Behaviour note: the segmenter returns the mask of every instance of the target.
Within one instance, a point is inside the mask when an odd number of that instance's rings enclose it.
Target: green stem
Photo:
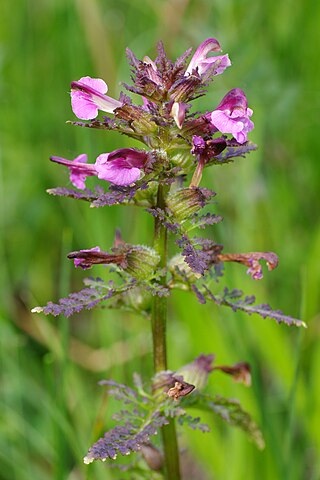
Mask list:
[[[152,320],[153,351],[154,359],[154,369],[156,373],[167,369],[166,334],[167,308],[167,301],[166,297],[155,296],[153,301]],[[180,480],[179,453],[174,419],[170,419],[169,424],[162,428],[162,437],[164,450],[165,466],[165,476],[166,480]],[[160,256],[160,267],[166,271],[167,257],[167,231],[158,218],[155,218],[154,243],[154,247]],[[167,187],[159,185],[158,190],[156,208],[165,209],[165,198],[167,191]],[[161,276],[161,284],[166,286],[166,275]]]

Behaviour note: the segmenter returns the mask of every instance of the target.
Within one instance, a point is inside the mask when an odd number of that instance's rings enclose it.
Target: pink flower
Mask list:
[[[222,133],[231,133],[238,143],[242,144],[247,141],[247,133],[251,131],[254,127],[254,123],[250,119],[253,112],[248,106],[247,100],[244,93],[241,89],[237,88],[228,92],[217,107],[209,116],[212,125],[218,129]]]
[[[224,70],[231,65],[228,55],[214,56],[208,57],[207,55],[212,52],[220,52],[221,48],[219,42],[213,38],[209,38],[201,43],[194,54],[191,60],[185,73],[186,76],[187,74],[191,75],[195,69],[201,77],[205,77],[211,75],[217,75],[223,73]]]
[[[120,186],[126,186],[132,184],[140,178],[141,174],[141,170],[145,167],[147,160],[147,153],[130,148],[125,148],[123,149],[119,149],[112,152],[99,155],[96,160],[95,166],[99,179],[103,179]]]
[[[80,255],[82,252],[83,256],[84,257],[76,257],[74,259],[71,254],[70,258],[73,258],[75,267],[77,268],[79,267],[83,269],[87,269],[92,267],[92,263],[91,262],[87,262],[86,259],[87,254],[94,252],[99,252],[101,251],[99,246],[97,246],[90,249],[84,250],[80,250]]]
[[[71,161],[63,158],[54,156],[50,157],[51,161],[64,165],[68,167],[70,171],[70,180],[73,185],[79,189],[85,189],[85,183],[86,177],[91,176],[97,175],[97,172],[93,164],[86,164],[87,160],[87,154],[81,154]]]
[[[82,77],[79,81],[71,83],[71,102],[73,111],[78,118],[85,120],[89,120],[97,117],[99,110],[109,113],[114,113],[115,109],[121,107],[122,103],[112,98],[105,95],[108,89],[107,84],[100,78],[95,79],[88,76],[86,77]]]

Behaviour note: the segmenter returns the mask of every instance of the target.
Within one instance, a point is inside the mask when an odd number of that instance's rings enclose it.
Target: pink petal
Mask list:
[[[240,132],[234,132],[233,135],[237,142],[241,144],[245,143],[247,140],[247,133],[243,131],[238,131]]]
[[[220,110],[216,110],[212,112],[211,117],[211,121],[214,126],[222,133],[229,133],[238,132],[242,130],[243,126],[242,122],[238,122],[232,119],[226,114]]]
[[[91,176],[97,175],[97,173],[94,165],[90,164],[87,164],[87,154],[81,154],[71,161],[63,158],[54,156],[50,157],[51,161],[67,166],[70,172],[70,180],[73,185],[80,189],[85,189],[85,183],[86,177]]]
[[[100,93],[103,94],[107,93],[108,89],[108,87],[106,83],[102,79],[98,78],[92,78],[88,76],[87,76],[80,78],[78,82],[79,82],[90,87],[94,89]]]
[[[107,153],[108,154],[102,154],[98,156],[96,162],[95,166],[98,174],[98,178],[101,179],[106,180],[117,185],[124,186],[130,185],[139,179],[141,175],[141,169],[136,167],[131,166],[129,162],[124,158],[117,158],[113,160],[108,160],[111,154]]]
[[[73,162],[86,163],[87,163],[88,158],[87,154],[80,154],[80,155],[76,157],[73,161]]]
[[[108,113],[114,113],[114,109],[121,107],[122,103],[103,94],[108,90],[106,83],[100,79],[93,79],[90,77],[83,77],[77,82],[71,82],[71,102],[73,111],[78,118],[85,120],[89,120],[95,118],[98,114],[98,109]]]
[[[78,91],[71,91],[71,101],[72,109],[75,115],[80,119],[86,120],[90,120],[94,118],[98,115],[98,109],[96,105],[92,103],[91,99],[87,95],[82,92]]]
[[[78,172],[71,169],[70,173],[70,177],[69,177],[72,184],[77,188],[82,190],[86,188],[85,185],[85,181],[87,177],[87,175],[83,173]]]
[[[140,169],[133,167],[131,168],[115,166],[115,162],[109,162],[99,171],[97,167],[98,173],[98,178],[105,180],[120,186],[126,186],[132,184],[140,178],[141,173]]]
[[[199,69],[199,74],[201,75],[200,69],[199,67],[201,63],[207,60],[207,56],[210,52],[214,52],[221,51],[220,43],[214,38],[209,38],[202,42],[196,50],[191,60],[185,73],[185,75],[190,74],[198,67]]]
[[[98,105],[94,103],[92,97],[88,93],[77,90],[71,90],[71,96],[72,110],[78,118],[85,120],[89,120],[95,118],[98,114]],[[91,88],[104,95],[108,90],[107,84],[102,79],[96,78],[87,77],[81,77],[78,82]]]

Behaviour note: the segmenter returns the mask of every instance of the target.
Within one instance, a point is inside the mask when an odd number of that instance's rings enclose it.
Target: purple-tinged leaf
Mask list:
[[[197,298],[200,304],[204,304],[206,303],[206,299],[204,295],[200,291],[194,283],[193,285],[192,283],[191,288],[196,295]]]
[[[233,426],[235,426],[243,430],[256,445],[259,449],[263,449],[266,446],[261,432],[258,427],[249,414],[243,409],[238,401],[234,399],[229,399],[219,396],[213,396],[197,392],[192,396],[183,399],[182,404],[184,408],[194,407],[200,410],[212,412],[220,417],[224,421]]]
[[[150,292],[152,296],[164,297],[168,297],[169,296],[171,292],[170,292],[169,288],[166,287],[156,282],[154,282],[147,285],[145,286],[146,290]]]
[[[156,435],[161,427],[168,424],[168,420],[163,416],[156,413],[151,419],[146,419],[142,425],[128,422],[123,425],[119,425],[109,431],[92,446],[84,458],[84,463],[89,464],[96,460],[104,461],[109,458],[115,460],[119,454],[124,455],[129,455],[133,452],[141,451],[142,444],[149,443],[151,436]]]
[[[125,203],[132,201],[135,195],[138,190],[144,190],[148,188],[148,183],[144,182],[138,185],[123,187],[113,185],[109,187],[109,191],[106,192],[102,187],[96,186],[94,190],[87,189],[81,190],[71,189],[63,187],[52,188],[47,190],[47,193],[58,196],[62,196],[90,202],[92,207],[97,207],[110,206]]]
[[[183,235],[180,239],[176,240],[177,245],[182,249],[182,254],[185,258],[185,261],[195,273],[202,275],[212,266],[212,257],[216,254],[220,253],[222,249],[222,245],[217,244],[211,240],[202,238],[194,237],[190,239],[187,235]]]
[[[200,424],[201,420],[200,417],[193,417],[190,415],[182,415],[178,417],[178,424],[182,426],[188,425],[186,426],[190,427],[193,430],[199,430],[203,432],[203,433],[207,433],[210,432],[210,428],[207,424],[201,423]]]
[[[265,304],[253,305],[255,298],[254,296],[245,296],[241,290],[234,290],[230,291],[226,288],[224,291],[223,295],[215,295],[210,291],[206,285],[203,285],[205,297],[213,301],[219,305],[224,305],[230,307],[234,311],[242,311],[250,315],[254,313],[258,314],[263,318],[270,318],[276,320],[277,323],[283,323],[289,326],[307,327],[304,321],[286,315],[280,310],[273,310],[269,305]]]
[[[85,122],[73,121],[68,121],[67,123],[72,125],[81,127],[86,128],[100,129],[107,130],[113,130],[117,129],[117,123],[115,119],[104,116],[104,121],[101,121],[96,119],[89,121]]]
[[[221,164],[225,163],[232,162],[234,158],[241,157],[245,157],[246,154],[251,152],[257,149],[257,145],[256,145],[249,141],[242,145],[235,143],[237,142],[229,141],[227,146],[225,150],[221,153],[215,157],[212,157],[206,166],[216,164]]]
[[[218,223],[222,221],[223,217],[222,216],[209,213],[206,214],[201,216],[195,215],[193,219],[192,218],[192,223],[194,227],[203,229],[207,227],[209,225],[213,225]]]
[[[100,186],[96,186],[94,190],[87,189],[81,190],[73,189],[62,187],[58,187],[47,190],[47,193],[57,196],[62,196],[92,202],[98,199],[100,196],[105,194],[105,190]]]
[[[93,308],[98,304],[111,298],[117,295],[122,294],[136,286],[136,282],[132,281],[121,286],[113,288],[112,286],[104,284],[103,282],[97,282],[95,286],[89,287],[77,292],[69,294],[68,297],[60,299],[57,303],[49,302],[46,306],[33,308],[32,313],[43,313],[46,315],[51,315],[55,316],[62,315],[66,317],[69,317],[74,314],[79,313],[84,309],[89,310]]]
[[[92,202],[92,206],[97,207],[110,206],[123,203],[128,202],[133,199],[134,196],[139,188],[137,185],[131,186],[122,187],[113,185],[109,187],[109,191],[101,195],[95,200]]]

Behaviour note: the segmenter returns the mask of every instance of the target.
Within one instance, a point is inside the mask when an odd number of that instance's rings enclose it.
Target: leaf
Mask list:
[[[204,433],[208,433],[210,432],[210,428],[207,424],[201,423],[200,424],[201,420],[200,417],[193,417],[189,415],[182,415],[178,417],[178,424],[182,426],[186,425],[192,429],[193,430],[199,430],[203,432]]]
[[[142,180],[139,184],[124,187],[113,185],[109,186],[109,191],[105,191],[101,186],[97,186],[92,190],[88,189],[80,190],[63,187],[58,187],[47,190],[47,193],[57,196],[62,196],[90,202],[92,207],[100,207],[126,203],[130,202],[138,191],[148,188],[148,182]]]
[[[105,191],[100,186],[96,186],[94,190],[87,189],[81,190],[73,189],[62,187],[58,187],[50,189],[47,189],[47,193],[51,195],[60,196],[83,200],[90,202],[97,200],[100,195],[104,195]]]
[[[133,280],[118,287],[114,287],[106,284],[102,281],[95,282],[95,285],[83,289],[78,292],[72,293],[66,297],[59,300],[58,303],[48,302],[46,306],[33,308],[31,313],[43,313],[46,315],[50,314],[54,316],[63,315],[67,317],[80,312],[84,309],[89,310],[96,306],[97,304],[123,293],[135,287],[137,283]]]
[[[245,157],[246,154],[257,149],[257,145],[249,141],[242,145],[236,144],[238,143],[233,144],[230,140],[226,149],[218,155],[214,157],[208,162],[206,166],[217,164],[230,163],[234,158],[239,157]]]
[[[186,398],[185,401],[181,402],[185,408],[190,407],[195,407],[198,409],[211,412],[219,416],[222,420],[231,425],[239,428],[244,431],[260,450],[265,447],[265,443],[262,434],[257,425],[252,419],[249,413],[242,409],[240,402],[234,399],[229,399],[219,396],[213,396],[197,392],[191,396]]]
[[[237,289],[229,291],[226,287],[222,295],[213,295],[206,285],[203,285],[205,298],[209,299],[220,305],[224,305],[230,307],[234,311],[240,310],[250,315],[254,313],[258,314],[263,318],[270,318],[276,320],[278,324],[283,323],[289,326],[307,327],[303,321],[284,314],[281,310],[274,310],[267,304],[253,305],[255,298],[254,296],[245,296],[242,291]]]
[[[163,416],[158,413],[153,415],[151,418],[147,417],[143,419],[142,424],[139,422],[127,422],[123,425],[118,425],[109,431],[92,446],[84,458],[84,463],[89,464],[96,460],[100,460],[104,461],[109,458],[115,460],[119,454],[124,455],[129,455],[133,452],[137,452],[141,449],[142,445],[150,441],[150,437],[157,434],[159,428],[169,423],[169,421]]]
[[[116,459],[119,454],[124,455],[128,455],[134,452],[140,451],[144,444],[149,444],[151,436],[157,434],[159,428],[169,423],[167,416],[160,410],[160,404],[156,403],[153,397],[143,392],[141,388],[135,389],[131,388],[127,385],[118,383],[112,380],[103,380],[98,384],[109,386],[108,393],[123,403],[132,407],[131,411],[127,410],[123,410],[114,415],[114,419],[122,422],[122,425],[118,425],[104,434],[89,450],[84,459],[84,463],[88,464],[96,460]]]

